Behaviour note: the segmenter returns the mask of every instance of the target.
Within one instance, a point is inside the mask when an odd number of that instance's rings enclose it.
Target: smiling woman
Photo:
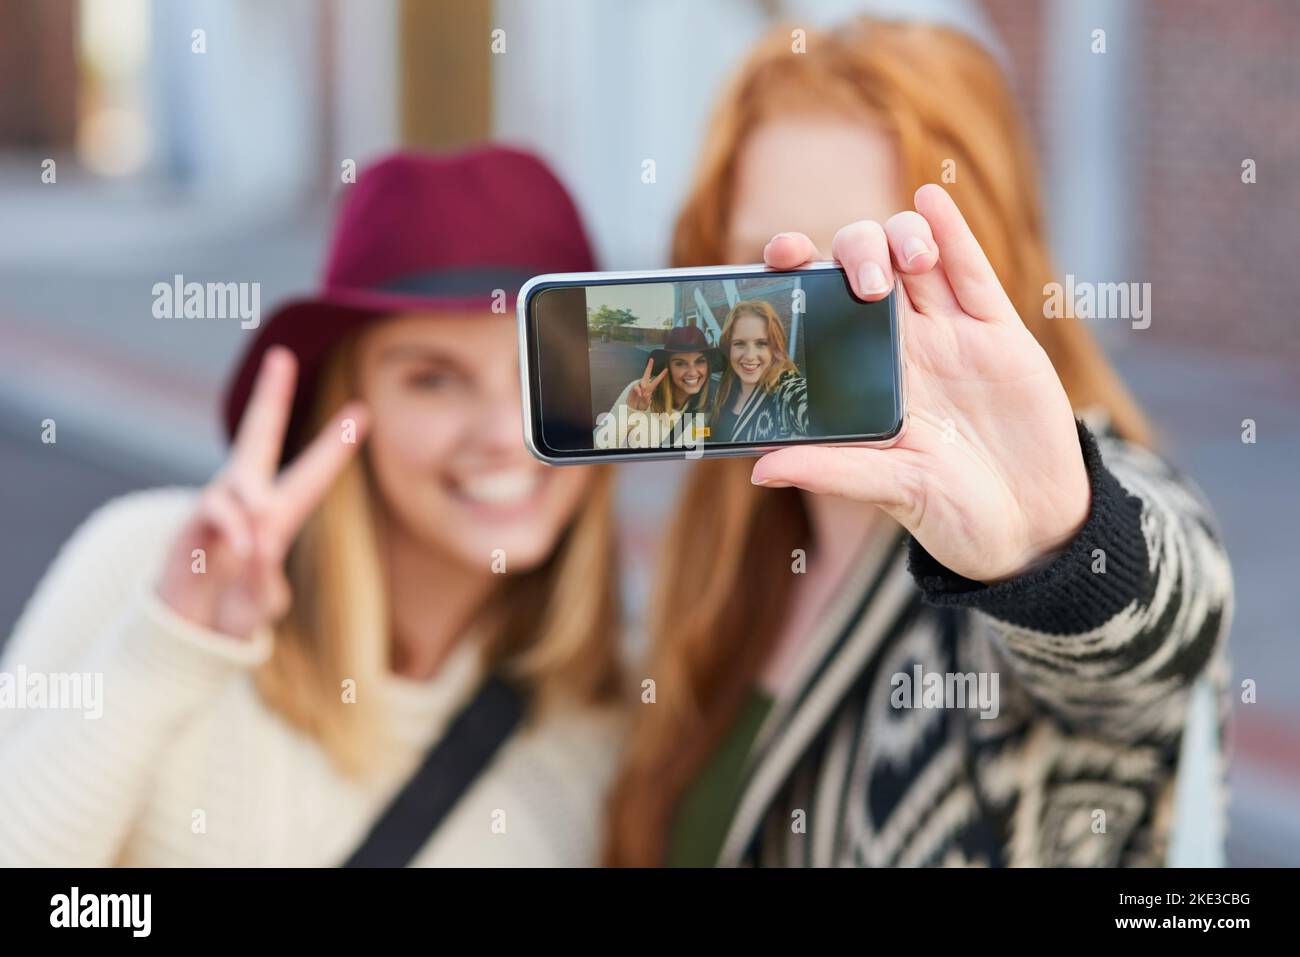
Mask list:
[[[662,346],[652,351],[640,378],[627,384],[608,413],[598,416],[594,436],[596,448],[641,448],[692,443],[710,405],[713,377],[723,364],[722,351],[710,345],[699,327],[675,325],[668,333]]]
[[[531,568],[546,556],[595,475],[586,469],[571,477],[566,470],[549,470],[527,454],[522,445],[515,326],[509,318],[495,315],[407,316],[382,322],[361,335],[355,346],[357,389],[375,417],[370,439],[372,477],[397,521],[391,537],[412,538],[431,561],[454,560],[455,565],[477,571],[495,549],[518,568]]]
[[[395,156],[363,173],[343,204],[323,294],[283,306],[263,324],[233,378],[226,409],[231,458],[204,490],[147,491],[107,505],[88,520],[45,577],[6,648],[4,667],[104,673],[105,699],[100,721],[71,721],[65,712],[0,712],[0,864],[579,864],[595,859],[594,820],[618,744],[615,570],[609,473],[599,469],[546,470],[523,447],[514,327],[490,308],[521,266],[535,271],[591,269],[591,258],[572,204],[550,173],[531,156],[498,148],[450,157]]]
[[[760,442],[781,438],[801,437],[807,434],[808,410],[806,381],[789,355],[782,325],[770,303],[763,300],[743,300],[732,306],[719,340],[728,360],[711,415],[718,441]]]
[[[775,271],[834,256],[863,301],[896,295],[906,323],[907,428],[889,448],[787,446],[752,463],[728,459],[694,466],[675,512],[648,621],[654,643],[645,673],[658,675],[659,705],[640,711],[611,804],[607,861],[624,864],[880,866],[959,865],[1159,865],[1167,859],[1183,731],[1197,697],[1227,678],[1222,646],[1232,607],[1232,577],[1209,510],[1189,483],[1147,449],[1144,421],[1080,319],[1043,317],[1043,288],[1052,276],[1028,142],[996,62],[970,38],[932,24],[861,19],[826,33],[809,32],[806,52],[791,53],[789,30],[778,28],[754,50],[720,101],[675,237],[674,266],[760,258]],[[778,329],[751,312],[725,333],[737,395],[750,382],[751,402],[783,355]],[[945,677],[935,688],[985,688],[986,709],[892,694],[908,675]],[[947,162],[961,171],[950,191],[932,183]],[[722,406],[743,413],[723,381]]]

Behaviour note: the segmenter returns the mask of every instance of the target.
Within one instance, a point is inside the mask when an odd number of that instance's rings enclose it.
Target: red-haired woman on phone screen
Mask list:
[[[773,307],[766,300],[741,300],[730,309],[720,336],[720,347],[727,361],[710,418],[711,441],[755,443],[804,436],[807,431],[807,384],[788,352],[785,331]]]

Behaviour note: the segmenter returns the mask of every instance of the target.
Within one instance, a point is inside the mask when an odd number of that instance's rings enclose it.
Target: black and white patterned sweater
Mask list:
[[[713,436],[715,441],[758,443],[808,435],[808,417],[807,386],[805,378],[788,369],[780,375],[771,391],[755,387],[737,415],[729,436]],[[723,402],[733,401],[728,397]]]
[[[750,752],[742,793],[719,864],[854,866],[1160,866],[1166,862],[1180,744],[1194,685],[1212,685],[1221,732],[1226,712],[1227,667],[1224,646],[1233,601],[1230,568],[1209,512],[1195,490],[1154,454],[1113,437],[1094,438],[1083,422],[1078,429],[1092,488],[1092,507],[1083,529],[1063,554],[1042,570],[990,587],[954,575],[903,533],[870,542],[804,653],[796,689],[776,700]],[[980,706],[980,676],[988,693],[996,679],[996,708]],[[964,707],[956,691],[970,691]]]

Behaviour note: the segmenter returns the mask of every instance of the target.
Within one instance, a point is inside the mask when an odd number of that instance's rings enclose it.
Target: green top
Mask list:
[[[735,721],[712,756],[684,793],[669,833],[667,864],[674,867],[711,867],[715,865],[741,794],[743,774],[752,744],[773,703],[773,698],[755,689],[750,694]]]

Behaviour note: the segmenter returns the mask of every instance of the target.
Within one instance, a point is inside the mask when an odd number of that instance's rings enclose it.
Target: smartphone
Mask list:
[[[538,459],[556,465],[628,460],[753,455],[781,446],[809,444],[889,444],[901,433],[906,415],[900,318],[895,293],[874,303],[861,300],[853,292],[844,271],[834,262],[816,262],[796,270],[776,271],[762,265],[542,275],[528,280],[517,296],[525,444]]]

